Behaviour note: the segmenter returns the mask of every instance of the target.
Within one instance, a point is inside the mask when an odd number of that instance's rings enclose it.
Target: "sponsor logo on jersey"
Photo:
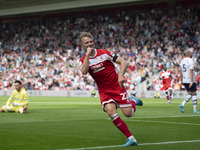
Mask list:
[[[91,68],[93,71],[93,73],[99,72],[100,71],[106,68],[103,66],[103,63],[99,63],[99,64],[92,66]]]

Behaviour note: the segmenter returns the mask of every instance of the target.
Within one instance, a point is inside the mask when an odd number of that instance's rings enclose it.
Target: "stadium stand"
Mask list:
[[[57,13],[35,16],[24,18],[20,17],[17,19],[1,19],[0,24],[0,55],[1,59],[0,64],[0,89],[12,89],[12,84],[15,79],[19,79],[23,81],[25,87],[29,90],[92,90],[95,86],[93,79],[89,76],[81,76],[79,70],[79,59],[83,54],[78,38],[80,31],[89,31],[94,35],[95,43],[97,47],[105,48],[119,54],[128,61],[130,65],[125,77],[127,81],[125,85],[128,90],[134,88],[150,77],[154,79],[148,85],[148,90],[156,90],[160,88],[160,81],[157,75],[161,70],[162,63],[166,63],[168,67],[173,73],[173,88],[176,90],[181,90],[180,81],[180,75],[178,71],[178,66],[179,62],[183,57],[182,52],[187,48],[193,49],[195,61],[200,55],[200,36],[199,32],[200,22],[200,9],[199,5],[195,6],[179,5],[180,1],[178,1],[175,7],[163,7],[166,3],[157,4],[155,9],[155,5],[142,5],[136,9],[135,5],[131,6],[118,7],[93,10],[89,10],[85,12],[73,12],[57,14]],[[198,90],[200,90],[200,71],[196,72]]]

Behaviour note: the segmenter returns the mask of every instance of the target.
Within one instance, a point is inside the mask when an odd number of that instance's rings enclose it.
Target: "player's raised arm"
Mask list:
[[[85,59],[82,65],[81,70],[82,74],[85,75],[88,73],[89,69],[89,57],[91,54],[93,50],[94,49],[89,47],[88,46],[87,51],[85,55]]]
[[[86,50],[85,54],[85,58],[81,67],[81,71],[83,75],[86,75],[88,73],[89,69],[89,56],[93,56],[95,54],[94,49],[94,43],[92,37],[92,35],[91,34],[86,32],[82,32],[80,36],[79,35],[79,39],[81,43],[83,49]]]

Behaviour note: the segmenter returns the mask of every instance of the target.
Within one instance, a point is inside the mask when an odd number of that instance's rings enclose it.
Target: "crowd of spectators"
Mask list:
[[[127,9],[129,10],[117,9],[108,13],[101,12],[95,13],[89,13],[77,15],[68,15],[60,17],[39,17],[30,19],[7,22],[0,22],[0,29],[0,89],[11,89],[13,81],[17,79],[23,81],[25,87],[29,90],[89,90],[94,88],[95,84],[93,80],[89,75],[83,76],[79,70],[79,59],[83,56],[84,52],[78,38],[80,32],[85,31],[92,32],[96,48],[104,48],[118,54],[129,62],[129,67],[125,77],[126,81],[125,85],[127,89],[133,89],[148,78],[159,73],[162,69],[162,64],[166,63],[168,68],[173,72],[173,85],[180,83],[178,67],[179,62],[183,57],[183,51],[188,48],[193,49],[194,53],[194,59],[198,59],[200,48],[200,8],[195,7],[187,8],[180,6],[174,8],[146,9],[135,10]],[[159,80],[156,76],[152,83],[149,83],[149,90],[156,90]],[[200,83],[199,71],[197,71],[197,83],[199,90]]]

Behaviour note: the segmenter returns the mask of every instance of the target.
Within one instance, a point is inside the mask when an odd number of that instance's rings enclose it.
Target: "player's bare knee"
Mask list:
[[[123,112],[124,116],[128,117],[132,117],[134,114],[134,109],[131,107],[127,108],[121,108],[122,112]]]
[[[117,113],[116,106],[114,103],[108,103],[110,104],[106,104],[104,108],[104,110],[109,114],[107,115],[111,116]]]
[[[105,110],[109,116],[111,116],[117,113],[117,110],[112,107],[105,107]]]
[[[115,110],[109,110],[105,111],[107,112],[109,116],[111,116],[117,113]]]
[[[127,117],[132,117],[134,113],[131,111],[127,111],[129,112],[124,112],[124,115]]]
[[[132,115],[130,114],[128,114],[124,116],[128,117],[132,117]]]

